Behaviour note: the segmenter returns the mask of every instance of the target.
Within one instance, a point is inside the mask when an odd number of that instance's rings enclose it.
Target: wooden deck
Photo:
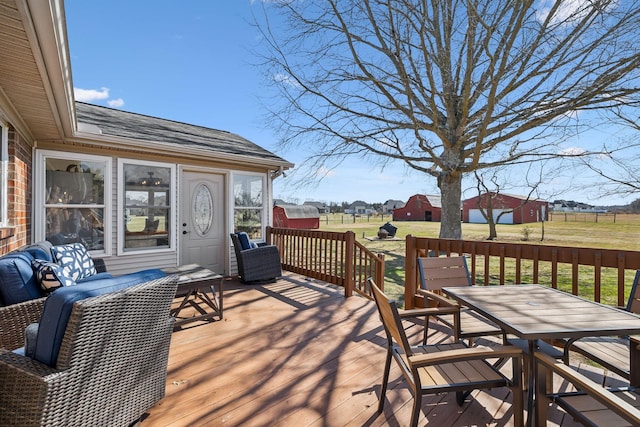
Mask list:
[[[224,320],[210,323],[191,323],[173,334],[170,353],[166,397],[149,411],[140,426],[403,426],[408,424],[411,410],[411,395],[395,366],[391,373],[384,414],[376,412],[384,361],[386,341],[374,303],[359,296],[343,298],[342,288],[288,273],[280,281],[263,285],[245,285],[233,280],[226,281],[224,295]],[[507,389],[496,389],[489,392],[474,391],[462,408],[457,405],[453,394],[444,394],[425,398],[419,425],[450,426],[512,426],[511,397]],[[429,343],[450,340],[448,328],[431,322]],[[549,426],[571,426],[575,423],[560,410],[554,410]],[[409,321],[407,327],[412,340],[420,342],[422,327]],[[589,367],[589,371],[597,377],[603,372]]]

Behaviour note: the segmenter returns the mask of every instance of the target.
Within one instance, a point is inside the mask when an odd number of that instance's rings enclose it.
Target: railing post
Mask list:
[[[355,240],[355,233],[351,231],[345,232],[345,266],[344,271],[345,277],[344,279],[345,297],[349,297],[353,295],[354,281],[354,274]]]
[[[416,266],[417,262],[416,251],[416,238],[407,234],[405,248],[406,248],[405,259],[405,296],[404,309],[412,309],[415,307],[414,296],[416,289],[417,278],[416,277]]]
[[[380,268],[376,269],[375,275],[375,279],[376,285],[377,283],[380,288],[380,289],[384,291],[385,271],[385,255],[381,253],[377,253],[377,257],[380,261],[379,266]]]

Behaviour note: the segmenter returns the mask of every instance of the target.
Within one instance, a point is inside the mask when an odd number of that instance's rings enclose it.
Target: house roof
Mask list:
[[[222,154],[227,155],[229,159],[243,160],[251,157],[262,164],[274,164],[289,168],[293,165],[280,157],[235,133],[154,117],[80,102],[76,102],[76,112],[78,123],[78,130],[86,135],[101,138],[109,137],[140,141],[172,150],[178,150],[182,153],[188,150],[205,154],[215,153],[216,159]]]
[[[437,195],[415,194],[409,198],[409,200],[414,199],[426,199],[432,207],[439,208],[443,207],[442,206],[441,196],[439,195],[438,195]],[[407,205],[409,202],[408,200]]]
[[[317,208],[325,208],[327,207],[326,203],[322,202],[314,201],[306,201],[302,204],[304,205],[308,205],[313,206]]]
[[[425,195],[432,207],[442,208],[442,203],[441,196],[439,195]]]
[[[496,193],[491,192],[487,193],[484,193],[478,196],[475,196],[465,200],[462,202],[468,201],[472,201],[481,197],[485,198],[488,194],[492,194],[493,196],[497,196],[509,198],[523,201],[534,202],[538,202],[547,203],[545,200],[537,198],[529,198],[526,196],[513,194],[503,193]]]
[[[285,212],[286,216],[290,219],[299,218],[319,218],[320,216],[318,209],[314,206],[308,205],[277,205],[277,207],[282,208]]]
[[[239,162],[283,170],[293,167],[291,163],[246,139],[232,133],[93,105],[74,102],[73,88],[64,14],[63,0],[51,0],[40,2],[28,0],[0,0],[0,43],[0,51],[3,55],[0,65],[0,120],[11,122],[21,134],[31,141],[48,141],[71,140],[114,147],[118,145],[146,149],[151,149],[171,155],[177,152],[199,158],[214,158],[221,161]]]

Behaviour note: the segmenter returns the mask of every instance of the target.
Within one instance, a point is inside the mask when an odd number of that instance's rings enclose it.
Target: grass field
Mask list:
[[[542,223],[510,225],[497,225],[498,241],[516,243],[544,244],[558,246],[584,247],[640,251],[640,215],[624,214],[616,214],[614,223],[613,216],[600,216],[597,223],[593,214],[573,214],[565,220],[565,216],[556,214],[553,221],[544,222],[544,240],[542,240]],[[434,222],[404,221],[391,221],[398,228],[396,240],[381,240],[375,239],[380,226],[390,220],[390,216],[378,217],[357,217],[335,214],[321,217],[320,229],[328,231],[354,231],[357,239],[371,251],[385,254],[385,288],[389,294],[400,301],[403,301],[404,283],[405,236],[410,234],[414,236],[438,238],[440,223]],[[484,240],[488,235],[488,225],[462,223],[463,240]],[[615,304],[615,296],[603,288],[603,302]],[[585,289],[584,294],[588,297],[589,290]],[[603,281],[609,281],[603,275]],[[526,233],[528,240],[523,240]],[[541,269],[541,275],[546,274]],[[610,282],[615,282],[615,276]]]

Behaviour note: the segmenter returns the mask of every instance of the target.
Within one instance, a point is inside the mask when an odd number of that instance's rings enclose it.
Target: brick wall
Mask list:
[[[32,207],[32,146],[10,126],[8,134],[8,190],[7,194],[9,227],[0,229],[0,255],[1,255],[30,242],[32,221],[31,215]]]

